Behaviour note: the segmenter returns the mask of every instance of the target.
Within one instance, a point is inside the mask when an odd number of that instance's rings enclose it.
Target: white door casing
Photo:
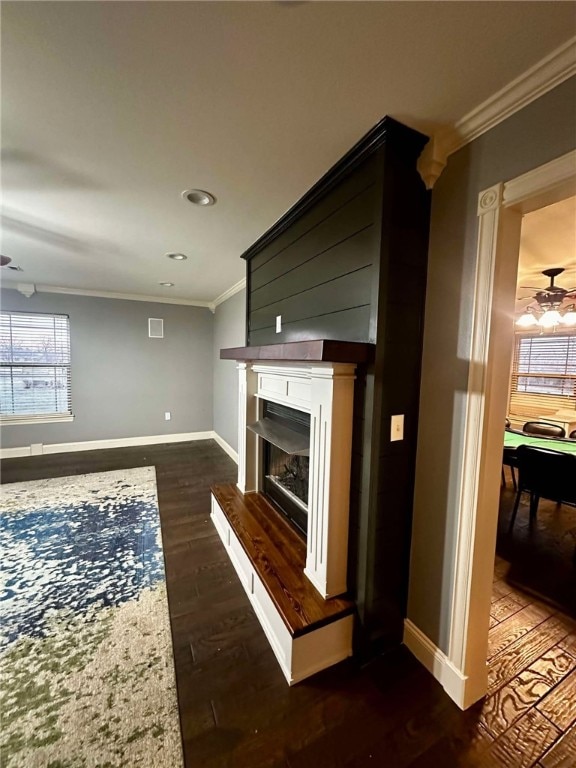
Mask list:
[[[448,692],[462,708],[467,708],[485,694],[487,686],[487,642],[497,524],[503,429],[506,410],[513,341],[512,323],[522,215],[576,194],[576,150],[510,181],[500,183],[480,193],[478,211],[479,225],[470,368],[468,381],[464,439],[464,457],[461,476],[455,573],[453,588],[448,663],[459,672],[460,683]]]

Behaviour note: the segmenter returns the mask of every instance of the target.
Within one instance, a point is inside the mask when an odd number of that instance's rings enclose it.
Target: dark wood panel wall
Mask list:
[[[379,191],[376,185],[377,170],[374,158],[370,158],[333,188],[329,194],[302,215],[296,222],[249,261],[250,287],[248,325],[248,344],[254,345],[287,341],[316,338],[355,340],[368,334],[374,263],[378,258]],[[276,335],[275,328],[278,314],[282,319],[282,331]]]
[[[401,642],[407,595],[410,531],[413,495],[429,218],[429,196],[416,170],[416,161],[428,138],[386,117],[338,162],[296,205],[243,255],[247,262],[247,337],[249,346],[321,338],[375,343],[375,363],[359,369],[356,383],[351,494],[349,585],[358,610],[357,648],[361,653]],[[404,441],[390,442],[390,420],[393,414],[405,414]],[[282,332],[275,332],[277,314],[282,316]]]

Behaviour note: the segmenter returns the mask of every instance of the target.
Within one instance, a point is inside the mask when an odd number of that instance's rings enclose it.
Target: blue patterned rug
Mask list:
[[[182,756],[154,467],[133,469],[5,485],[1,487],[0,546],[2,561],[0,658],[2,730],[0,752],[4,768],[26,767],[67,768],[134,766],[181,768]]]

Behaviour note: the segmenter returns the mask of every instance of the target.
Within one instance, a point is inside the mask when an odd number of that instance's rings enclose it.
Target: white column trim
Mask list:
[[[310,480],[307,543],[307,557],[304,572],[323,597],[327,598],[342,594],[346,591],[352,431],[354,374],[355,366],[334,364],[329,366],[314,366],[310,368],[311,396]]]
[[[237,484],[240,491],[244,493],[257,490],[258,460],[257,456],[258,446],[256,435],[247,428],[247,424],[257,421],[258,404],[256,396],[257,382],[257,376],[253,371],[249,363],[239,361],[238,366],[239,379],[238,398],[238,480]]]

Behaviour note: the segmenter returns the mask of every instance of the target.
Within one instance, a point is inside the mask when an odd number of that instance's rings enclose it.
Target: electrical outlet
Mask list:
[[[281,319],[281,315],[277,315],[279,316],[276,316],[276,333],[280,333],[282,329]]]
[[[165,420],[167,421],[171,420],[171,412],[165,412]]]
[[[391,433],[390,440],[395,441],[404,440],[404,415],[393,415],[391,418]]]

